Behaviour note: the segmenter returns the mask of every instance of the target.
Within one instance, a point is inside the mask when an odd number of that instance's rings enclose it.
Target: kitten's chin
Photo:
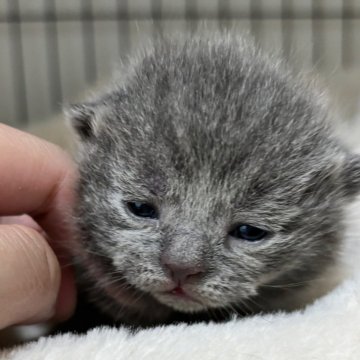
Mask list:
[[[154,294],[155,299],[164,305],[168,306],[174,310],[186,313],[194,313],[203,311],[207,309],[205,305],[198,300],[191,297],[187,295],[176,295],[168,292],[166,293]]]

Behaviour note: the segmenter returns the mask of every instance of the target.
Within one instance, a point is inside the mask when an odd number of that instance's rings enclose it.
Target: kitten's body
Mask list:
[[[297,78],[280,62],[261,53],[249,42],[229,35],[217,35],[212,38],[201,36],[185,40],[164,40],[151,47],[130,69],[125,79],[87,104],[74,107],[68,112],[81,139],[79,197],[76,213],[80,239],[72,247],[80,276],[94,302],[116,320],[131,323],[152,323],[167,322],[179,313],[186,313],[189,321],[196,312],[216,319],[224,314],[290,308],[303,305],[325,290],[319,285],[335,264],[342,246],[344,210],[357,193],[359,186],[359,161],[344,148],[334,136],[327,122],[328,115],[319,95]],[[250,242],[231,236],[232,231],[238,224],[247,224],[266,230],[266,237],[260,241]],[[129,212],[128,203],[134,201],[154,205],[158,214],[157,218],[140,218]],[[179,284],[169,266],[188,271]],[[174,292],[180,285],[187,295]]]

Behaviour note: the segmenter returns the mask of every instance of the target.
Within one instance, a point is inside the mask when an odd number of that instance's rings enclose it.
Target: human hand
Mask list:
[[[71,239],[72,233],[69,219],[73,201],[73,185],[76,178],[76,170],[70,158],[59,148],[45,141],[7,126],[0,124],[0,329],[17,324],[27,324],[40,322],[51,319],[64,320],[73,312],[76,294],[73,276],[70,268],[66,266],[66,253],[63,244]]]

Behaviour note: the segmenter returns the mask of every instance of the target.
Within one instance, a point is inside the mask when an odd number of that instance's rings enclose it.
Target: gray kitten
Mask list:
[[[67,113],[80,138],[79,161],[80,175],[76,213],[79,237],[72,249],[81,280],[87,287],[94,302],[115,319],[125,322],[145,324],[167,322],[176,313],[203,313],[210,318],[230,314],[293,308],[300,304],[313,281],[322,277],[335,261],[341,246],[344,206],[352,200],[360,189],[360,160],[349,152],[335,137],[328,123],[328,113],[321,96],[297,77],[278,59],[262,53],[251,41],[228,34],[212,34],[192,37],[163,39],[154,43],[139,58],[131,60],[125,77],[87,103],[71,107]]]

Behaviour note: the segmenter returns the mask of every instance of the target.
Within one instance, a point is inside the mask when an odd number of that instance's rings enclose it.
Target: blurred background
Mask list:
[[[250,32],[264,49],[280,51],[297,68],[313,71],[318,74],[330,91],[343,116],[350,117],[355,113],[360,95],[360,0],[354,0],[177,0],[0,0],[0,105],[2,122],[18,127],[36,129],[41,125],[41,130],[59,112],[64,102],[74,102],[85,90],[110,77],[118,62],[136,50],[143,42],[159,33],[169,33],[187,30],[194,31],[201,22],[206,22],[208,28],[230,28],[241,33]]]

